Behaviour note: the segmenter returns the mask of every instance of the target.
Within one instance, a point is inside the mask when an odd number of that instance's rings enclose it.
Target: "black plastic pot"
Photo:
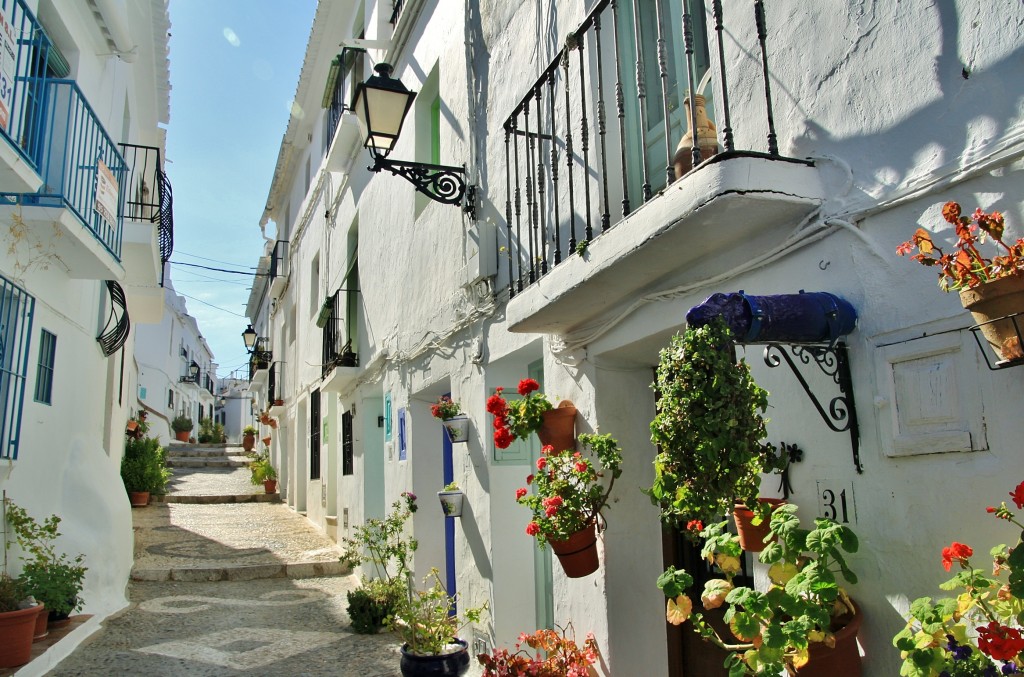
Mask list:
[[[441,655],[422,656],[407,652],[408,645],[403,645],[401,651],[402,655],[400,666],[402,677],[459,677],[467,672],[470,664],[470,659],[467,642],[456,638],[454,642],[461,645],[462,649],[453,653]]]

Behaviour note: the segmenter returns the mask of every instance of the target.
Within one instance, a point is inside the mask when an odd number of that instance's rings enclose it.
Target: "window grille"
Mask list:
[[[31,331],[35,299],[24,290],[0,275],[0,458],[17,459],[18,452]]]
[[[55,363],[56,336],[43,328],[40,335],[40,345],[37,369],[37,377],[34,397],[35,401],[48,405],[52,404],[52,388]]]
[[[321,436],[320,429],[321,425],[320,406],[320,390],[312,390],[310,397],[310,480],[321,478],[321,463],[320,459],[321,445]]]
[[[342,475],[354,475],[354,470],[353,428],[353,420],[351,412],[347,411],[342,414]]]

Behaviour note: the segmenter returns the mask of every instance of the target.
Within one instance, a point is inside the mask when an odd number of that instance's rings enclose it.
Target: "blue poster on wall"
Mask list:
[[[400,461],[407,459],[407,438],[405,421],[406,415],[406,409],[401,407],[398,411],[398,434],[399,456]]]

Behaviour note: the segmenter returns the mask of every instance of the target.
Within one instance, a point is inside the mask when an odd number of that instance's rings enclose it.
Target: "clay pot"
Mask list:
[[[32,607],[15,611],[0,613],[0,668],[9,668],[19,666],[29,662],[31,656],[32,644],[39,613],[39,604]]]
[[[717,130],[714,124],[707,118],[705,97],[697,94],[694,98],[696,105],[697,138],[701,162],[717,154],[720,149],[717,139]],[[678,144],[673,161],[676,179],[680,178],[693,168],[692,150],[694,133],[691,127],[692,121],[690,113],[690,97],[684,98],[684,117],[687,127],[687,131]]]
[[[742,504],[737,503],[733,511],[733,515],[736,525],[741,547],[748,552],[762,552],[766,544],[765,539],[770,534],[770,518],[763,520],[760,524],[754,525],[752,521],[755,513]],[[773,512],[780,505],[785,504],[785,499],[767,498],[759,498],[758,502],[770,504]],[[774,542],[774,537],[770,542]]]
[[[542,414],[543,421],[541,427],[537,430],[537,434],[543,446],[552,446],[556,452],[576,449],[575,422],[577,410],[571,401],[565,400],[557,404],[557,407]]]
[[[1008,315],[1024,311],[1024,275],[1016,275],[997,279],[974,288],[961,290],[960,297],[963,307],[971,312],[975,322],[981,325],[980,330],[985,338],[1002,360],[1012,360],[1024,358],[1024,349],[1017,331],[1014,319],[997,320]],[[1024,334],[1024,317],[1015,319]]]
[[[129,492],[130,503],[131,507],[144,507],[148,505],[150,500],[150,492]]]
[[[596,543],[596,524],[592,523],[589,526],[573,534],[567,539],[563,541],[548,541],[551,547],[568,578],[580,578],[594,573],[599,568],[599,561]]]

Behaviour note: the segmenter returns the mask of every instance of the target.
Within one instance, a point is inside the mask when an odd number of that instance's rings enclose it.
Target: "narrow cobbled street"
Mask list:
[[[157,677],[232,675],[349,675],[363,677],[392,677],[400,674],[397,638],[389,634],[370,636],[353,634],[346,612],[346,593],[359,582],[338,563],[339,547],[273,496],[251,485],[242,450],[236,447],[176,447],[167,456],[175,472],[165,499],[134,510],[135,562],[128,590],[130,606],[47,674],[58,676],[147,675]]]

